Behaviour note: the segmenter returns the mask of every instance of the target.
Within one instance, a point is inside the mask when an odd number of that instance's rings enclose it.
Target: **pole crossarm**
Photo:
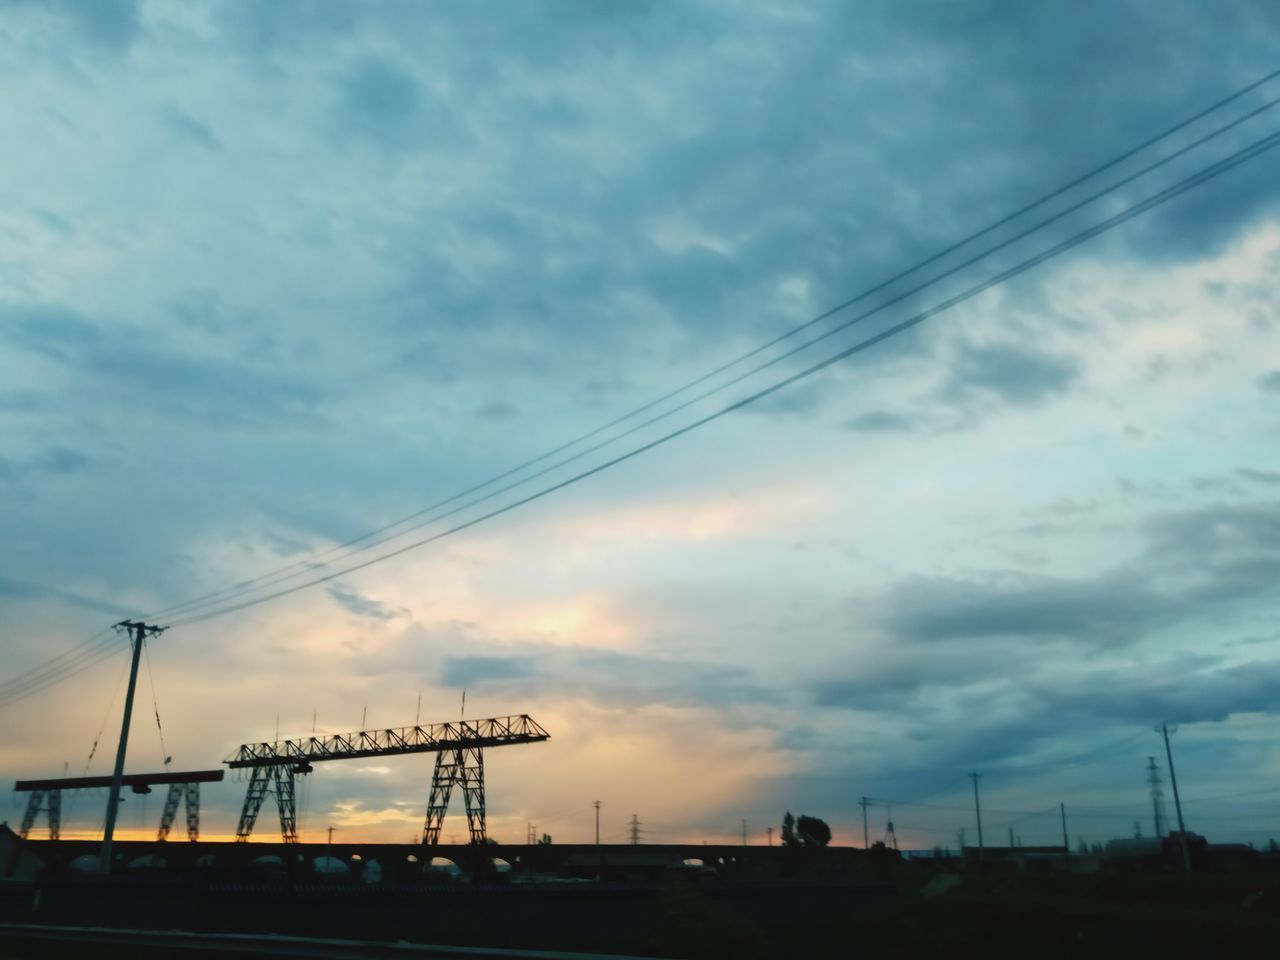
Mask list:
[[[121,779],[121,786],[139,788],[159,785],[182,784],[223,781],[226,771],[219,769],[212,770],[125,775]],[[112,786],[113,776],[93,776],[20,781],[15,782],[14,792],[28,792],[54,790],[70,790],[106,788]]]
[[[547,741],[550,734],[526,714],[507,717],[457,721],[278,741],[243,744],[224,762],[232,769],[298,764],[322,761],[462,750]]]

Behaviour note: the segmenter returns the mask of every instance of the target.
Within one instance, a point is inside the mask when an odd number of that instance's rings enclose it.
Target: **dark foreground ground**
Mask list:
[[[372,889],[354,886],[279,888],[241,884],[195,886],[170,879],[163,884],[68,882],[46,884],[33,911],[34,887],[12,883],[0,891],[0,923],[197,930],[420,943],[687,958],[844,958],[871,951],[890,956],[1030,955],[1039,958],[1134,951],[1134,955],[1211,956],[1242,952],[1271,955],[1280,943],[1280,880],[1273,874],[1217,875],[968,876],[940,874],[929,877],[896,877],[882,883],[820,887],[794,884],[700,886],[678,878],[656,886],[591,885]],[[329,947],[294,943],[255,952],[245,943],[235,952],[207,952],[173,944],[57,944],[0,928],[0,957],[318,956],[407,956],[418,952],[386,946]]]

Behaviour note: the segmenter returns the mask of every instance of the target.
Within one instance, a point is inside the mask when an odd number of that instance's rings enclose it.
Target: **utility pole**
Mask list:
[[[1167,722],[1162,722],[1159,732],[1163,735],[1170,775],[1171,785],[1173,791],[1183,854],[1184,868],[1187,872],[1191,872],[1191,864],[1188,843],[1180,803],[1179,795],[1169,739],[1169,731]],[[1177,731],[1176,726],[1173,732]]]
[[[747,846],[747,820],[742,818],[741,823],[742,845]]]
[[[1156,760],[1154,756],[1149,756],[1148,771],[1148,782],[1151,794],[1155,835],[1157,839],[1162,839],[1166,833],[1164,826],[1163,793]]]
[[[595,810],[595,844],[598,849],[600,845],[600,817],[601,801],[598,800],[593,801],[593,806]]]
[[[1009,831],[1009,846],[1012,850],[1016,845],[1015,843],[1014,832],[1011,825],[1008,829]]]
[[[630,826],[630,832],[631,844],[634,846],[638,845],[641,830],[638,815],[633,813]]]
[[[1070,849],[1065,814],[1065,804],[1060,802],[1060,808],[1064,847],[1064,867],[1066,872],[1070,873]]]
[[[978,785],[980,775],[975,771],[970,774],[973,784],[975,804],[975,810],[977,825],[978,847],[978,857],[980,862],[982,860],[984,847]]]
[[[862,814],[864,830],[864,849],[869,849],[869,840],[868,827],[867,810],[871,802],[865,795],[859,800],[859,805],[862,809]]]
[[[767,828],[768,846],[772,847],[773,827],[771,826]]]
[[[107,807],[103,841],[100,855],[102,872],[109,875],[111,870],[113,837],[118,811],[133,703],[142,647],[146,637],[157,635],[168,628],[127,620],[114,625],[114,629],[124,632],[131,637],[133,644],[131,666],[124,708],[121,732]]]

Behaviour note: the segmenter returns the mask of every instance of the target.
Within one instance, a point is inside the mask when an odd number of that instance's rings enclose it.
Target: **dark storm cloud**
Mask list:
[[[1280,484],[1280,472],[1255,469],[1251,468],[1241,468],[1237,473],[1243,478],[1254,483],[1266,485],[1276,485]]]
[[[923,578],[901,584],[891,592],[885,626],[890,635],[908,644],[983,637],[1062,638],[1086,645],[1121,645],[1136,641],[1155,628],[1213,612],[1219,606],[1264,595],[1280,571],[1280,504],[1211,506],[1160,515],[1144,524],[1148,547],[1140,557],[1091,578],[1071,579],[1016,575],[983,579]],[[1178,587],[1164,585],[1174,579]]]
[[[1061,790],[1079,790],[1083,773],[1088,785],[1104,783],[1111,767],[1136,764],[1159,743],[1150,730],[1154,723],[1217,725],[1239,715],[1280,713],[1280,666],[1272,659],[1230,666],[1219,666],[1212,656],[1176,655],[1143,661],[1142,669],[1046,670],[1026,676],[1016,689],[995,695],[989,681],[1000,666],[987,663],[986,684],[979,668],[962,674],[959,682],[972,684],[948,707],[968,718],[964,724],[950,723],[948,713],[933,708],[930,689],[900,698],[883,714],[897,723],[906,715],[912,719],[892,754],[882,756],[873,773],[855,767],[840,774],[837,763],[829,785],[806,781],[818,797],[841,785],[845,796],[871,790],[882,796],[917,799],[946,804],[938,796],[958,793],[969,785],[959,771],[976,768],[1005,786],[1044,784],[1057,774],[1065,777]],[[1232,743],[1230,730],[1222,730],[1221,739],[1211,742],[1211,755],[1200,757],[1204,770],[1254,770],[1263,759]],[[828,705],[850,707],[861,703],[836,697]],[[992,711],[995,702],[1005,709]]]
[[[452,110],[445,105],[428,101],[413,75],[393,63],[380,59],[366,58],[354,66],[341,83],[341,102],[339,128],[344,135],[353,133],[392,148],[417,146],[456,137],[460,129]]]
[[[1174,723],[1220,722],[1235,714],[1274,713],[1280,708],[1280,663],[1268,660],[1209,670],[1179,664],[1159,677],[1127,674],[1119,677],[1113,670],[1092,672],[1063,685],[1040,684],[1035,697],[1047,721],[1055,716],[1068,723],[1100,719],[1139,724],[1161,719]]]
[[[536,677],[542,673],[538,660],[531,656],[471,656],[453,657],[446,660],[441,676],[441,683],[446,687],[476,688],[489,683]]]
[[[845,429],[857,432],[910,432],[918,426],[919,422],[917,418],[909,415],[886,410],[876,410],[850,419],[843,424]]]
[[[668,704],[722,707],[751,702],[769,703],[778,702],[780,694],[743,668],[696,661],[687,661],[594,648],[541,646],[531,650],[524,644],[520,654],[486,654],[446,657],[439,681],[446,687],[466,686],[484,692],[577,698],[587,696],[599,703],[632,706]]]
[[[0,597],[7,597],[14,600],[40,600],[44,601],[57,600],[99,614],[105,614],[115,617],[131,615],[131,611],[108,601],[83,595],[76,592],[46,585],[0,576]]]
[[[12,305],[0,308],[0,337],[14,347],[59,363],[73,379],[73,390],[93,385],[106,390],[95,393],[94,408],[106,403],[159,418],[197,419],[211,425],[315,421],[326,396],[319,386],[248,351],[238,356],[219,356],[166,342],[169,337],[144,329],[93,321],[73,311],[45,305]]]
[[[196,118],[189,113],[175,106],[171,106],[162,113],[163,120],[173,131],[201,148],[214,152],[222,151],[222,144],[210,126]]]
[[[86,4],[75,0],[49,0],[44,6],[58,16],[75,25],[79,33],[94,46],[122,52],[132,45],[141,32],[140,6],[138,0],[95,0]],[[22,6],[26,0],[18,0],[15,6]]]
[[[1146,670],[1138,680],[1129,669],[1075,678],[1063,667],[1078,657],[1130,649],[1158,630],[1207,621],[1233,606],[1269,595],[1280,572],[1280,503],[1204,507],[1157,515],[1143,525],[1147,546],[1139,556],[1092,577],[1073,580],[1019,575],[985,579],[921,578],[897,584],[886,597],[884,648],[864,650],[856,675],[826,677],[810,684],[819,705],[864,711],[899,710],[943,690],[974,691],[1018,677],[1018,690],[1005,692],[1020,703],[1019,714],[1034,717],[1050,702],[1045,718],[1072,712],[1081,723],[1093,715],[1119,721],[1155,711],[1189,721],[1221,719],[1226,714],[1274,707],[1274,671],[1268,669],[1221,668],[1214,657],[1188,657],[1177,672]],[[1130,684],[1135,695],[1127,702],[1116,693],[1121,685]],[[980,700],[991,693],[971,693]]]
[[[943,389],[944,396],[960,397],[977,392],[989,394],[1011,403],[1035,403],[1064,391],[1080,376],[1081,366],[1075,358],[1043,352],[1031,347],[1008,343],[996,344],[963,344],[957,349],[948,372],[948,380]]]
[[[916,580],[896,588],[891,603],[893,610],[885,625],[894,635],[913,642],[923,642],[995,636],[1013,636],[1031,638],[1074,638],[1086,643],[1118,643],[1142,633],[1169,616],[1168,605],[1171,598],[1150,589],[1130,575],[1122,578],[1108,577],[1079,581],[1019,575],[1003,581],[964,580],[940,578]]]
[[[364,596],[355,591],[337,584],[326,586],[326,592],[332,600],[345,610],[357,616],[380,620],[390,620],[398,614],[381,602]]]
[[[25,460],[16,460],[0,457],[0,480],[15,480],[26,477],[38,477],[42,475],[66,476],[84,471],[93,463],[92,458],[77,450],[60,446],[50,448],[38,456]]]
[[[919,417],[908,415],[908,413],[896,413],[890,410],[874,410],[867,413],[863,413],[844,422],[844,428],[859,433],[908,433],[919,428],[920,424]]]

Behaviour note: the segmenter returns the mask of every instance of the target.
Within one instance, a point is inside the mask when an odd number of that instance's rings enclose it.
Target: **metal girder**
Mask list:
[[[230,768],[248,768],[342,759],[366,758],[419,753],[452,751],[545,741],[551,736],[527,715],[513,716],[356,732],[352,733],[241,745],[226,762]]]
[[[423,845],[437,846],[454,784],[462,787],[471,843],[483,843],[486,839],[486,822],[483,751],[476,747],[438,753],[436,761],[423,836]]]
[[[124,775],[121,786],[134,788],[136,792],[146,792],[140,789],[149,786],[223,781],[227,771],[217,769],[213,770]],[[56,778],[38,780],[16,781],[14,788],[15,792],[109,788],[112,783],[112,776]]]

